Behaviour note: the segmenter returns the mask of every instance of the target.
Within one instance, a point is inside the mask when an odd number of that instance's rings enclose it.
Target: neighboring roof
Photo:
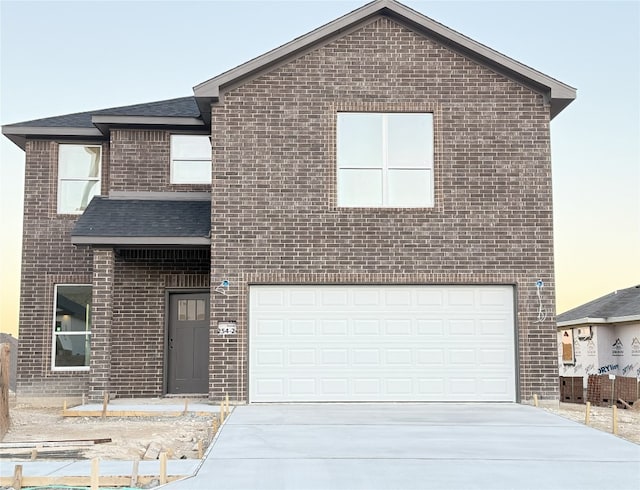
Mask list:
[[[71,242],[76,245],[151,246],[209,246],[211,226],[211,204],[210,195],[190,193],[189,197],[177,193],[174,197],[167,193],[164,198],[143,198],[139,195],[135,198],[119,197],[94,197],[87,208],[77,221],[71,233]]]
[[[277,65],[304,54],[320,44],[328,42],[365,21],[379,15],[384,15],[406,25],[424,35],[435,39],[449,47],[507,76],[514,78],[546,95],[551,105],[551,119],[558,114],[576,98],[576,89],[550,77],[475,41],[417,12],[394,0],[374,0],[374,1],[292,41],[194,87],[194,92],[203,117],[209,117],[208,107],[211,102],[218,100],[225,88],[236,85],[245,79],[255,77]]]
[[[109,124],[132,125],[143,125],[204,126],[196,101],[193,96],[159,101],[64,115],[27,121],[2,126],[2,132],[24,150],[24,141],[26,136],[33,135],[43,136],[102,137],[108,135]]]
[[[567,326],[580,324],[597,323],[616,323],[628,321],[640,321],[640,285],[616,291],[607,295],[584,304],[557,316],[557,322],[558,326]]]

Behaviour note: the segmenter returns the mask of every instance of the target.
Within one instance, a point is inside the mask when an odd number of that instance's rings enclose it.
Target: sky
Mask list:
[[[640,284],[640,3],[636,1],[433,1],[405,0],[407,6],[471,38],[577,89],[578,98],[551,122],[557,311],[562,312],[618,289]],[[32,119],[193,95],[192,87],[353,10],[366,1],[211,1],[22,1],[0,0],[0,125]],[[4,233],[0,245],[0,331],[17,335],[23,192],[24,153],[4,136],[0,136],[0,217]]]

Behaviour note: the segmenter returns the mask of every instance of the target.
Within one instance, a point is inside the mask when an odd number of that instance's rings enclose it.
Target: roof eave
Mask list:
[[[83,245],[98,246],[102,245],[115,246],[150,246],[154,247],[163,246],[186,246],[191,247],[198,246],[205,247],[211,244],[210,238],[206,237],[184,237],[156,236],[134,237],[106,236],[86,236],[71,235],[71,243],[74,245]]]
[[[563,321],[557,321],[557,328],[566,327],[578,325],[591,324],[591,325],[600,324],[626,323],[631,322],[640,321],[640,315],[630,315],[626,316],[612,317],[600,318],[596,318],[586,317],[578,319]]]
[[[576,98],[576,89],[552,78],[471,39],[393,0],[377,0],[347,14],[309,33],[194,87],[194,93],[202,114],[208,116],[207,104],[219,99],[223,87],[235,84],[243,79],[264,71],[285,60],[347,30],[355,25],[363,22],[376,15],[385,15],[401,22],[418,31],[434,37],[444,44],[491,67],[500,72],[520,80],[547,95],[551,104],[551,120]]]
[[[25,150],[27,137],[63,138],[72,138],[76,139],[83,138],[91,139],[100,138],[104,138],[103,132],[96,128],[70,127],[36,127],[14,126],[2,126],[2,133],[22,149]]]
[[[77,127],[33,126],[16,126],[8,125],[2,127],[2,133],[23,150],[26,148],[26,140],[30,137],[86,139],[107,138],[111,127],[165,127],[191,129],[202,129],[204,134],[207,128],[206,123],[201,119],[194,117],[147,116],[94,115],[91,120],[95,127]]]
[[[204,127],[205,123],[201,119],[193,117],[152,116],[131,116],[109,115],[96,115],[91,118],[92,122],[96,127],[121,126],[187,126]]]

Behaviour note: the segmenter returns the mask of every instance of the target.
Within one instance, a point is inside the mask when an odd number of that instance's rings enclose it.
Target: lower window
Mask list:
[[[91,319],[92,287],[88,285],[56,285],[55,290],[54,313],[52,370],[84,370],[89,369],[91,333]]]

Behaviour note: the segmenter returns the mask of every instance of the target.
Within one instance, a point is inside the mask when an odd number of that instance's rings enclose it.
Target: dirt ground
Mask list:
[[[627,409],[618,409],[618,436],[629,441],[640,444],[640,409],[635,408],[631,410]],[[592,406],[590,413],[590,421],[589,426],[605,432],[612,433],[612,408],[604,407],[596,407]],[[580,404],[560,403],[559,408],[545,408],[543,409],[563,417],[577,422],[584,423],[585,419],[586,405]]]
[[[88,458],[99,457],[103,460],[127,460],[142,459],[147,447],[153,442],[159,443],[162,451],[167,451],[169,459],[198,459],[198,440],[202,441],[204,451],[212,438],[212,416],[199,416],[188,414],[176,417],[108,417],[104,419],[97,417],[62,417],[60,409],[35,407],[17,404],[10,409],[11,427],[1,442],[49,441],[75,439],[98,439],[111,438],[113,442],[82,447],[65,447],[59,449],[66,451],[79,451],[78,458]],[[26,459],[30,458],[32,450],[0,449],[0,457],[14,456],[21,451]],[[37,459],[48,459],[46,454],[52,452],[52,448],[42,448]]]
[[[191,414],[174,417],[108,417],[104,419],[97,417],[74,417],[62,418],[60,409],[44,408],[22,405],[16,405],[11,408],[11,427],[2,442],[39,441],[75,439],[111,438],[113,442],[81,448],[74,448],[80,458],[88,458],[99,457],[104,460],[131,460],[142,457],[150,443],[157,442],[173,459],[198,457],[198,440],[203,441],[204,451],[212,437],[212,416],[198,416]],[[618,409],[619,436],[640,445],[640,410],[630,410]],[[561,403],[559,408],[540,408],[558,415],[582,423],[584,422],[585,405]],[[612,409],[592,406],[590,426],[611,433]],[[18,450],[2,449],[0,454],[6,457],[8,452],[15,454]],[[30,458],[30,450],[22,450],[26,459]],[[44,453],[39,459],[47,458]]]

